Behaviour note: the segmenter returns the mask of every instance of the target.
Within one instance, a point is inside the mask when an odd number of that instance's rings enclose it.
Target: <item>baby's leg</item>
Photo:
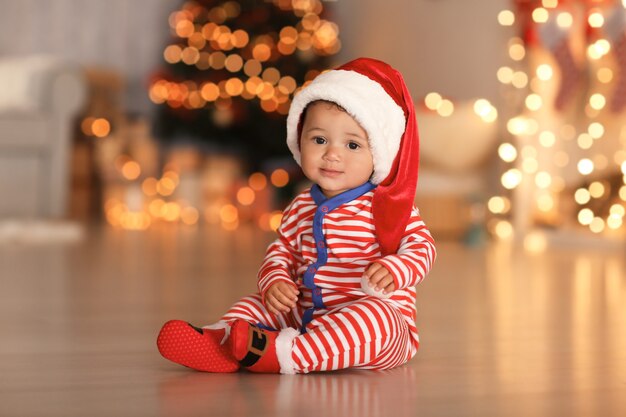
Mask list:
[[[157,343],[159,350],[163,356],[174,362],[194,369],[211,372],[233,372],[239,370],[239,361],[233,356],[231,344],[227,343],[231,329],[231,323],[238,319],[242,319],[252,324],[279,330],[297,326],[297,321],[293,313],[277,316],[270,314],[263,304],[259,293],[244,298],[233,305],[219,322],[201,328],[197,328],[183,321],[177,320],[170,321],[163,326],[157,339]]]
[[[295,338],[291,356],[293,360],[296,372],[301,373],[349,368],[376,369],[389,369],[404,364],[415,354],[417,347],[413,344],[408,325],[398,310],[389,303],[377,298],[367,297],[339,310],[317,318],[308,325],[306,333]]]
[[[270,313],[263,304],[260,294],[257,293],[243,298],[234,304],[224,315],[220,320],[220,323],[229,323],[238,319],[242,319],[252,324],[259,325],[267,328],[279,330],[290,327],[295,328],[299,328],[299,321],[296,317],[293,312],[277,315]]]

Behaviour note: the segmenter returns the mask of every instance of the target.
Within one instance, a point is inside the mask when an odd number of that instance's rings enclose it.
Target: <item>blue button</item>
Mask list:
[[[313,266],[311,266],[308,268],[308,272],[313,273],[317,272],[316,271],[316,268]]]
[[[318,242],[318,245],[316,245],[320,248],[324,248],[325,246],[324,242]]]
[[[321,211],[325,213],[327,213],[329,210],[327,206],[322,206]]]
[[[319,295],[317,296],[321,295],[321,290],[320,288],[316,288],[315,291],[315,295]]]

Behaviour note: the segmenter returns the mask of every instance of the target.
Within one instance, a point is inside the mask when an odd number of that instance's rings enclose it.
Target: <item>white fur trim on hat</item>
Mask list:
[[[276,339],[276,353],[280,368],[280,374],[295,374],[295,363],[291,356],[293,348],[293,340],[300,334],[299,331],[293,328],[282,329]]]
[[[384,180],[388,175],[399,148],[406,122],[403,111],[379,83],[355,71],[339,70],[331,70],[316,77],[311,83],[295,96],[290,108],[287,120],[287,144],[297,163],[301,164],[301,155],[299,147],[298,126],[302,112],[309,103],[318,100],[324,100],[334,102],[344,108],[363,128],[367,132],[370,147],[373,155],[374,171],[370,182],[377,184]]]

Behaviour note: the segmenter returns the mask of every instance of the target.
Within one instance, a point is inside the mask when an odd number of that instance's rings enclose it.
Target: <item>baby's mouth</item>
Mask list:
[[[322,175],[330,177],[334,177],[338,176],[342,174],[342,171],[331,169],[324,168],[320,168]]]

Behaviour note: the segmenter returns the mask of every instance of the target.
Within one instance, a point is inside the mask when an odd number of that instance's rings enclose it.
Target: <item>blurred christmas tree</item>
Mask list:
[[[169,23],[173,37],[163,54],[166,65],[151,79],[149,91],[151,100],[158,105],[155,121],[155,134],[166,144],[189,142],[200,145],[211,145],[225,151],[236,150],[255,163],[269,157],[286,153],[285,138],[285,118],[293,96],[301,85],[313,78],[329,66],[328,57],[338,52],[340,48],[337,25],[327,20],[320,0],[248,0],[234,1],[212,0],[191,0],[183,3],[181,8],[170,15]]]

